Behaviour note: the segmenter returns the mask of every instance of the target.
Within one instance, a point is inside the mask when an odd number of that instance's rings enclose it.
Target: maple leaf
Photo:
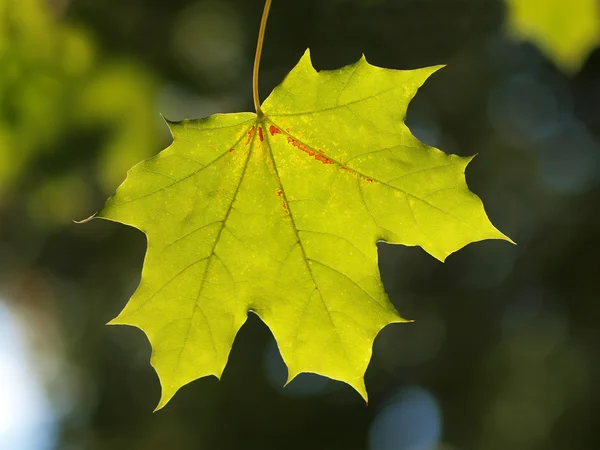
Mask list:
[[[578,71],[586,58],[592,50],[600,44],[600,8],[597,0],[507,0],[509,17],[509,25],[513,33],[523,39],[532,41],[565,72],[570,74]]]
[[[183,385],[206,375],[221,376],[233,342],[249,311],[256,313],[272,331],[289,372],[288,381],[303,372],[312,372],[346,382],[367,398],[363,377],[370,360],[374,337],[389,323],[404,321],[388,299],[379,275],[376,241],[421,247],[440,260],[471,242],[487,239],[508,239],[489,222],[479,198],[468,190],[463,173],[471,158],[448,155],[416,140],[404,123],[408,104],[424,81],[440,67],[405,71],[376,68],[363,59],[339,70],[315,72],[308,50],[295,68],[263,104],[261,114],[248,113],[217,115],[204,119],[169,123],[175,142],[166,150],[131,169],[126,180],[96,216],[134,226],[147,234],[148,244],[140,285],[122,312],[110,323],[136,326],[145,332],[153,347],[151,362],[159,376],[163,392],[158,408],[162,408]]]

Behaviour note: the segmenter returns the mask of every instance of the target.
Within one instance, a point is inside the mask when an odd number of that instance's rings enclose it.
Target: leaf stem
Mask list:
[[[253,72],[253,99],[256,112],[260,119],[265,116],[260,106],[260,102],[258,88],[258,81],[259,69],[267,21],[272,1],[273,0],[266,0],[260,25],[258,39],[255,56]]]

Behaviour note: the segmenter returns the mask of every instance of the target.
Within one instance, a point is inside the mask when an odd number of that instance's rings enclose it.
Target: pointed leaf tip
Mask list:
[[[312,60],[311,52],[309,48],[308,47],[305,51],[296,67],[300,67],[304,66],[308,67],[312,71],[316,73],[317,72],[315,68],[314,67]]]

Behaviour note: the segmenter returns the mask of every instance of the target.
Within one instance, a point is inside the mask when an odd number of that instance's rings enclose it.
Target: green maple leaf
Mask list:
[[[598,0],[507,0],[509,11],[509,25],[513,33],[519,37],[533,42],[564,71],[568,73],[577,72],[586,58],[592,50],[600,44],[600,10]]]
[[[234,338],[251,310],[271,329],[289,371],[289,381],[301,372],[312,372],[346,382],[367,398],[363,377],[371,356],[373,339],[386,324],[404,321],[389,301],[379,276],[376,241],[421,247],[440,260],[469,243],[485,239],[508,239],[489,222],[479,198],[468,190],[463,171],[471,159],[447,154],[418,142],[404,123],[408,104],[421,84],[440,67],[408,71],[382,69],[368,64],[365,59],[339,70],[315,72],[308,51],[289,75],[263,104],[264,116],[251,113],[229,114],[169,124],[175,142],[155,157],[138,164],[97,216],[139,228],[148,236],[148,248],[139,287],[123,311],[110,323],[131,325],[144,330],[153,347],[151,362],[159,376],[163,393],[158,408],[163,407],[182,386],[198,378],[223,373]]]

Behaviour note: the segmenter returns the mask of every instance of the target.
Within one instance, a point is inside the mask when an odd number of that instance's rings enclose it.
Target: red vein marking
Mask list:
[[[370,183],[373,182],[373,179],[366,177],[360,177],[365,181],[366,181]]]
[[[282,206],[284,213],[284,214],[289,215],[289,210],[286,202],[284,198],[282,202]],[[282,197],[283,195],[283,191],[284,190],[280,189],[276,191],[278,197]]]
[[[272,124],[269,128],[269,133],[270,131],[271,136],[275,136],[276,134],[280,134],[282,133],[280,129],[273,125]]]
[[[320,153],[323,153],[320,150],[316,152],[310,148],[296,140],[291,137],[287,137],[287,142],[304,152],[313,157],[318,161],[322,162],[324,164],[334,164],[334,162]]]
[[[319,155],[315,155],[315,159],[325,164],[333,164],[335,163],[323,155],[317,154]]]
[[[263,130],[261,126],[258,127],[259,137],[260,141],[263,142],[264,140]]]
[[[229,151],[230,152],[232,152],[236,150],[234,148],[230,148]]]
[[[255,128],[254,124],[251,129],[248,132],[248,138],[246,144],[247,145],[249,144],[254,134]]]

